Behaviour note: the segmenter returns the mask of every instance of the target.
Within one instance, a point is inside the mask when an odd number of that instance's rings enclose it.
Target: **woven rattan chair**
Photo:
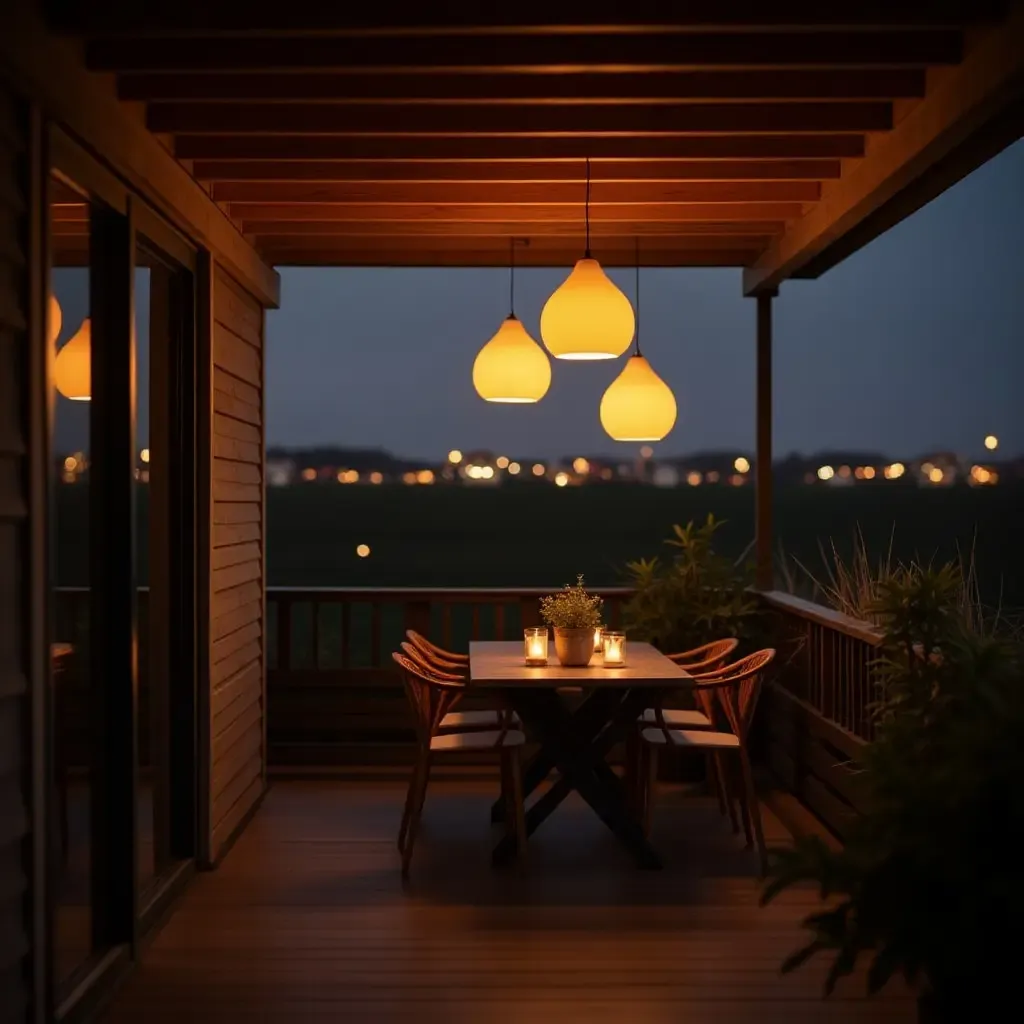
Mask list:
[[[467,669],[469,664],[469,656],[444,649],[433,643],[417,631],[409,629],[405,632],[407,638],[424,656],[441,667],[451,670]]]
[[[492,750],[500,755],[503,791],[506,803],[506,826],[515,834],[520,858],[526,858],[526,835],[520,757],[519,751],[525,742],[523,731],[506,727],[490,731],[442,732],[439,725],[465,692],[466,682],[439,676],[423,668],[402,652],[392,655],[401,670],[407,696],[413,711],[416,728],[416,754],[398,839],[403,877],[408,875],[428,783],[432,756],[437,753],[478,752]]]
[[[735,757],[740,770],[736,788],[743,814],[743,824],[748,846],[756,844],[762,872],[766,871],[767,863],[763,832],[747,746],[750,728],[760,692],[764,672],[774,659],[775,651],[766,648],[714,672],[705,674],[695,687],[698,692],[712,695],[724,714],[729,730],[646,727],[641,731],[645,781],[642,799],[644,828],[650,831],[657,776],[658,751],[667,747],[705,752],[712,751],[719,755],[723,770],[728,757]]]

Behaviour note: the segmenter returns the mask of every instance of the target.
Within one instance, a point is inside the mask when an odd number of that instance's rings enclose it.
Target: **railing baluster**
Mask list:
[[[494,638],[499,641],[505,639],[505,608],[504,604],[499,602],[495,605],[494,616]]]
[[[278,598],[277,613],[277,622],[278,636],[277,640],[278,662],[277,668],[280,673],[285,673],[290,670],[292,662],[291,635],[291,617],[292,603],[290,598]]]
[[[320,613],[322,605],[318,598],[314,596],[311,602],[311,645],[312,667],[314,671],[318,670],[320,665],[319,651]]]
[[[474,602],[471,607],[471,615],[472,619],[471,632],[471,639],[475,641],[480,640],[481,612],[481,607],[479,603]]]
[[[450,600],[445,598],[442,605],[442,635],[441,646],[449,650],[452,650],[452,615],[451,611],[452,607]]]
[[[350,641],[351,629],[351,602],[345,599],[341,604],[341,664],[343,670],[348,670],[351,666],[351,645]]]
[[[382,606],[380,600],[374,600],[371,606],[371,624],[370,641],[371,645],[370,660],[371,667],[376,668],[381,666],[381,632]]]

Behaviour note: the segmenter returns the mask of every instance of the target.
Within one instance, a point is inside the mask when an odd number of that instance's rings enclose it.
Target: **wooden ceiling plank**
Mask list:
[[[298,239],[322,237],[398,238],[498,238],[523,237],[535,239],[582,238],[584,229],[580,222],[526,221],[518,220],[477,222],[467,221],[407,221],[373,222],[259,220],[248,223],[246,230],[251,234],[290,237]],[[695,239],[740,236],[764,238],[778,235],[785,227],[784,221],[691,221],[659,222],[637,219],[606,222],[600,221],[592,224],[592,235],[596,237],[669,236]]]
[[[480,32],[496,29],[543,27],[550,30],[580,25],[577,11],[570,9],[560,15],[550,4],[524,0],[513,6],[488,7],[475,0],[451,0],[427,7],[402,1],[371,5],[325,4],[320,0],[292,0],[285,5],[261,4],[251,5],[212,4],[205,0],[107,0],[103,4],[82,0],[68,0],[53,10],[59,27],[76,33],[174,33],[181,36],[230,32],[333,32],[382,31],[394,34],[428,28]],[[624,26],[661,25],[669,18],[699,29],[730,28],[833,26],[958,25],[997,14],[1000,8],[998,0],[883,0],[823,4],[818,0],[705,0],[667,6],[660,0],[635,0],[626,6],[615,0],[590,0],[585,10],[589,21]]]
[[[1005,24],[980,35],[961,67],[936,72],[927,98],[905,116],[894,130],[873,139],[865,157],[838,181],[825,183],[822,199],[776,241],[744,278],[744,292],[749,295],[773,289],[813,261],[817,274],[854,251],[848,240],[856,232],[856,248],[911,213],[1014,139],[1024,118],[1024,3],[1017,3]],[[1009,110],[1022,116],[1012,118],[1014,130],[996,139],[985,136],[984,128]],[[940,175],[941,185],[936,189],[935,171],[945,162],[949,169]],[[878,231],[865,230],[866,223],[878,214]],[[829,249],[835,250],[836,259],[829,258]]]
[[[616,137],[530,136],[496,136],[356,137],[277,135],[224,136],[179,134],[175,137],[174,150],[179,159],[393,160],[468,160],[603,159],[765,159],[854,158],[864,155],[864,136],[860,134],[828,133],[800,134],[778,133],[771,134],[623,136]]]
[[[526,232],[512,236],[494,235],[332,235],[300,236],[261,231],[250,234],[260,249],[300,248],[311,251],[323,251],[335,248],[395,249],[406,246],[412,249],[432,248],[447,251],[469,248],[503,250],[508,259],[509,238],[514,237],[539,252],[575,250],[582,254],[584,243],[583,235],[539,235]],[[671,248],[705,251],[720,250],[763,250],[773,238],[769,235],[725,235],[691,236],[668,233],[653,235],[637,230],[630,234],[597,235],[592,238],[592,243],[606,249],[613,248],[621,249],[634,248],[638,238],[642,247],[661,251]]]
[[[267,183],[261,182],[214,183],[211,194],[216,202],[246,203],[350,204],[453,205],[477,204],[507,206],[517,204],[583,204],[587,188],[582,181],[569,182],[513,183],[492,182],[480,183],[447,182],[420,184],[397,182],[298,182]],[[593,210],[604,204],[756,202],[814,202],[820,197],[820,184],[815,181],[619,182],[597,181],[592,183],[590,196]]]
[[[559,206],[546,204],[509,206],[485,205],[408,206],[378,205],[364,203],[347,205],[279,204],[251,204],[235,203],[230,205],[231,216],[249,226],[261,220],[325,221],[360,223],[426,221],[475,222],[479,223],[521,221],[583,223],[583,203]],[[803,215],[804,203],[787,203],[736,202],[707,204],[607,204],[591,208],[591,222],[647,219],[654,221],[677,222],[743,220],[789,220]]]
[[[923,69],[853,69],[684,71],[680,72],[535,74],[435,74],[297,73],[126,74],[118,77],[118,91],[121,99],[146,102],[221,101],[256,103],[271,101],[385,103],[474,102],[523,102],[609,100],[678,101],[709,100],[856,100],[914,98],[924,96],[925,74]]]
[[[457,34],[334,36],[250,36],[190,38],[158,37],[110,37],[91,40],[85,52],[89,68],[105,71],[254,71],[331,70],[340,67],[368,69],[510,69],[696,69],[734,66],[747,67],[920,67],[957,63],[962,57],[962,33],[955,29],[914,29],[830,31],[706,31],[695,33],[660,26],[648,32],[625,31],[494,34],[479,40]]]
[[[276,161],[204,160],[194,162],[193,173],[199,180],[215,182],[400,182],[417,183],[440,182],[583,182],[585,178],[583,161],[431,161],[409,162],[379,161]],[[723,160],[593,161],[591,167],[592,180],[625,182],[813,180],[818,181],[840,177],[841,161],[833,159],[789,160]]]
[[[702,103],[663,105],[494,105],[398,106],[313,104],[158,103],[147,106],[147,125],[153,132],[239,134],[361,134],[384,135],[465,134],[537,134],[552,133],[605,135],[611,133],[840,132],[882,131],[892,128],[892,103],[851,101],[843,103],[790,102],[782,103]]]

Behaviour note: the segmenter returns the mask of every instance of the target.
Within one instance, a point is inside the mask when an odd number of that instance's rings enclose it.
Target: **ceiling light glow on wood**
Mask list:
[[[584,258],[578,261],[569,276],[549,298],[542,311],[540,323],[541,336],[548,351],[557,358],[572,360],[593,360],[617,358],[627,350],[634,333],[634,313],[627,297],[607,276],[597,260],[591,257],[589,212],[590,196],[590,162],[588,158],[586,166],[586,187],[585,210],[586,245]]]
[[[526,404],[538,402],[548,391],[551,381],[551,369],[549,359],[543,350],[529,334],[514,313],[514,240],[510,245],[510,312],[495,335],[484,345],[475,359],[472,372],[473,384],[478,394],[487,401],[510,404]]]
[[[639,256],[638,252],[636,276],[637,329],[635,353],[630,357],[622,371],[604,393],[600,406],[600,420],[605,430],[612,439],[625,442],[645,442],[660,441],[673,429],[677,416],[677,404],[672,391],[640,353],[639,340]]]
[[[89,401],[91,397],[91,327],[90,318],[85,318],[76,334],[57,352],[53,370],[55,386],[60,393],[70,400],[79,401]]]

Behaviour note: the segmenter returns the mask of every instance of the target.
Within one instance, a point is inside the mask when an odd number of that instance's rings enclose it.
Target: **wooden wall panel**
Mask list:
[[[263,481],[264,446],[262,400],[263,370],[263,307],[218,267],[213,279],[211,464],[210,641],[210,853],[216,862],[263,793],[265,777],[265,677]]]
[[[25,726],[29,719],[28,615],[25,606],[25,577],[29,570],[26,474],[28,395],[27,275],[26,114],[0,85],[0,247],[0,535],[0,1021],[25,1020],[27,996],[23,963],[29,949],[26,913],[29,879],[26,870],[30,817],[28,806],[30,755]]]

